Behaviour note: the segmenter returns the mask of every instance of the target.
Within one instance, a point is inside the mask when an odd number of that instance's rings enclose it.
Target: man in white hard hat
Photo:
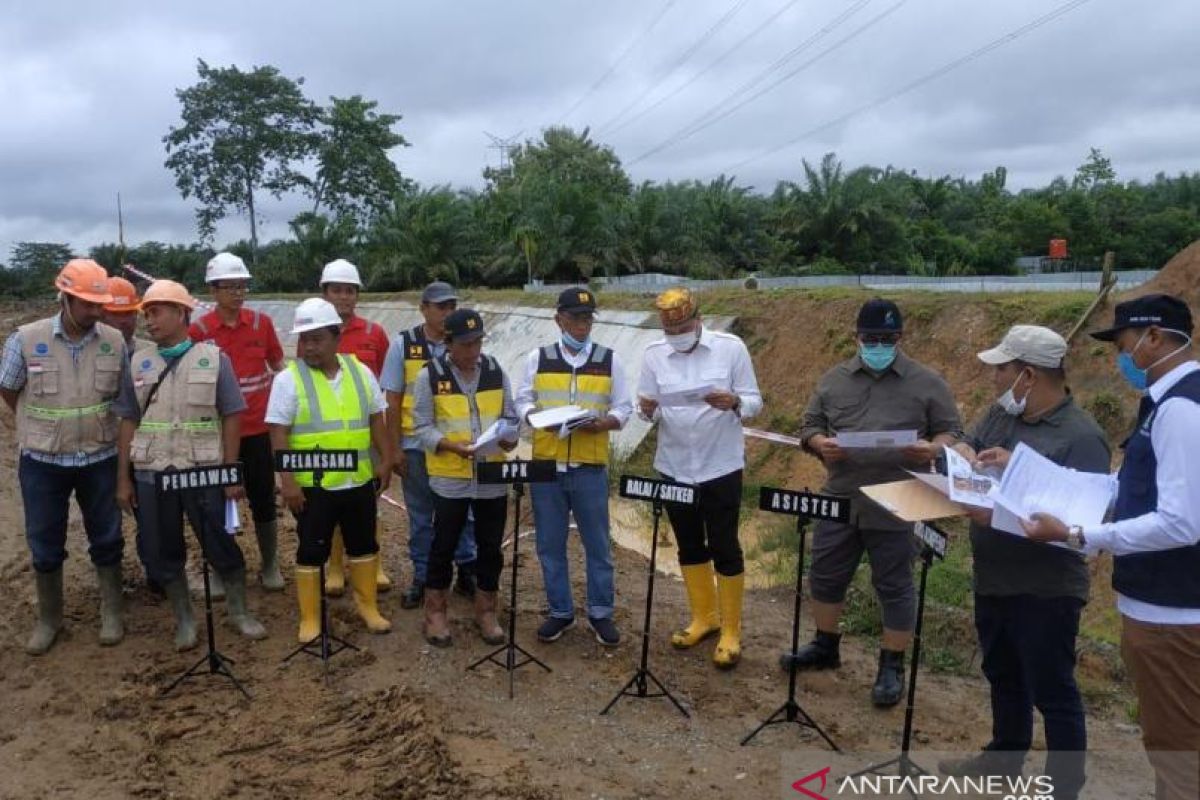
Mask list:
[[[215,310],[196,319],[189,330],[190,339],[197,342],[212,341],[230,358],[247,406],[242,416],[239,458],[243,465],[246,495],[252,512],[261,561],[261,579],[263,587],[270,591],[282,591],[284,582],[278,565],[274,469],[269,437],[264,417],[273,375],[285,367],[284,354],[271,318],[260,311],[243,308],[251,275],[240,257],[224,251],[216,255],[207,263],[205,279],[216,305]]]
[[[185,572],[186,552],[182,521],[186,513],[207,559],[225,586],[227,618],[232,627],[248,639],[264,639],[266,630],[247,610],[245,564],[241,549],[225,527],[225,501],[242,496],[242,487],[199,489],[183,493],[159,494],[155,481],[157,472],[236,462],[240,435],[240,418],[246,408],[229,357],[212,344],[188,339],[188,324],[196,303],[185,287],[168,279],[152,282],[142,301],[148,332],[155,344],[137,351],[121,375],[120,392],[112,409],[119,419],[117,503],[129,513],[138,508],[147,533],[153,578],[165,589],[176,620],[175,647],[182,651],[197,644],[197,633]]]
[[[25,537],[31,553],[37,596],[38,622],[25,647],[30,655],[42,655],[52,647],[63,624],[63,563],[67,556],[68,507],[73,493],[82,515],[91,558],[98,575],[101,591],[101,644],[112,645],[122,640],[121,603],[121,565],[123,549],[120,515],[112,503],[117,471],[115,424],[112,409],[125,348],[120,332],[101,322],[103,304],[111,302],[105,269],[92,260],[72,259],[62,268],[54,283],[60,293],[58,314],[21,326],[6,341],[0,366],[0,396],[16,414],[19,480],[24,507]]]
[[[337,342],[337,353],[352,354],[379,379],[389,345],[387,333],[380,325],[355,314],[362,283],[357,267],[346,259],[338,259],[325,265],[320,280],[320,286],[323,298],[334,306],[342,322],[341,332]],[[330,558],[327,566],[325,591],[331,596],[340,596],[344,590],[344,550],[342,533],[339,528],[333,535]],[[385,573],[381,556],[379,560],[377,579],[378,590],[386,592],[391,589],[391,581]],[[301,342],[297,341],[297,357],[302,357]]]
[[[344,319],[332,303],[320,298],[310,298],[297,306],[292,333],[299,336],[300,358],[275,377],[266,416],[275,450],[353,450],[359,454],[356,472],[326,472],[318,483],[313,473],[280,473],[283,499],[296,518],[298,541],[296,579],[300,621],[298,639],[303,644],[320,635],[320,566],[328,557],[333,532],[339,527],[345,537],[355,602],[359,615],[371,633],[386,633],[392,626],[378,611],[376,578],[379,558],[376,531],[377,495],[390,485],[392,450],[386,431],[386,402],[374,376],[353,354],[343,354],[339,345]]]

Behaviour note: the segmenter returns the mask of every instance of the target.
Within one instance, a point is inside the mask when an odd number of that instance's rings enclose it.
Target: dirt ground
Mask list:
[[[170,611],[142,588],[127,522],[126,640],[114,649],[98,646],[97,592],[79,520],[72,519],[66,578],[66,629],[50,655],[28,658],[21,647],[34,618],[33,589],[13,457],[0,462],[0,576],[9,598],[0,611],[0,798],[261,798],[322,796],[360,798],[676,798],[711,792],[736,797],[779,797],[783,756],[825,747],[813,732],[793,726],[772,728],[744,748],[738,741],[783,701],[787,684],[775,661],[789,640],[792,594],[786,588],[749,591],[744,614],[744,659],[732,673],[716,672],[709,660],[711,643],[687,653],[671,651],[668,633],[687,618],[683,586],[673,575],[658,575],[651,638],[651,668],[689,709],[687,719],[662,699],[624,699],[605,717],[598,713],[637,668],[647,562],[633,551],[617,551],[618,622],[625,640],[613,651],[599,646],[581,626],[553,645],[540,645],[533,635],[545,604],[531,538],[524,538],[517,640],[553,669],[549,674],[528,665],[516,674],[516,699],[510,701],[503,669],[466,667],[489,650],[473,632],[466,600],[453,598],[455,645],[446,651],[426,646],[419,633],[419,612],[400,610],[396,593],[383,596],[383,610],[395,623],[391,635],[371,637],[360,628],[348,598],[332,601],[333,628],[364,649],[333,658],[326,678],[317,659],[281,660],[294,646],[296,610],[290,575],[288,592],[271,595],[252,585],[249,601],[272,635],[263,642],[242,641],[227,629],[218,603],[217,640],[254,697],[246,701],[221,678],[202,676],[163,697],[162,688],[201,655],[172,651]],[[746,313],[742,331],[755,354],[769,405],[761,426],[788,432],[820,370],[834,361],[860,297],[819,303],[799,297],[765,297]],[[840,671],[800,676],[800,702],[844,750],[893,751],[899,746],[904,707],[878,712],[868,702],[876,655],[864,643],[848,638]],[[922,675],[914,748],[973,751],[987,740],[990,725],[986,684],[981,678]],[[1001,302],[983,310],[951,300],[931,302],[910,333],[916,354],[954,372],[956,389],[981,380],[972,356],[1012,311]],[[1089,710],[1092,783],[1130,798],[1151,796],[1139,735],[1120,707]],[[762,481],[819,484],[819,472],[807,458],[769,452],[756,442],[748,454]],[[381,537],[389,573],[402,585],[408,579],[404,522],[396,509],[381,505]],[[1083,390],[1103,387],[1111,356],[1079,344]],[[284,567],[292,564],[294,532],[288,519],[281,535]],[[578,601],[583,599],[581,553],[575,542],[573,576]],[[240,539],[254,575],[258,558],[251,535]],[[968,417],[983,406],[985,395],[967,394],[963,406]],[[0,448],[13,452],[12,428],[0,426]],[[667,567],[676,556],[669,546],[659,556]],[[777,319],[797,320],[796,328],[779,329]],[[17,319],[0,320],[5,335]]]

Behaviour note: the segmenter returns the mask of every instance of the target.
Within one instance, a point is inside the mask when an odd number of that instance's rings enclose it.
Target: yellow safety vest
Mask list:
[[[473,397],[468,397],[462,390],[445,360],[436,358],[428,363],[428,373],[434,405],[435,426],[448,441],[469,443],[473,441],[471,423],[473,414],[478,416],[481,431],[485,430],[499,419],[503,411],[503,372],[492,357],[486,355],[481,362],[477,389]],[[473,475],[473,462],[451,452],[427,453],[426,459],[428,475],[449,478],[471,479]],[[503,453],[482,458],[486,461],[504,461]]]
[[[335,395],[331,382],[322,371],[312,369],[301,359],[291,361],[289,367],[297,392],[297,412],[289,433],[289,448],[297,450],[353,450],[358,452],[357,470],[353,472],[328,472],[323,475],[322,488],[330,489],[348,484],[360,486],[372,480],[374,473],[370,450],[370,398],[365,366],[353,355],[338,355],[342,375],[339,390]],[[297,484],[303,487],[315,486],[313,472],[299,472],[294,474]]]
[[[543,409],[575,405],[594,411],[599,418],[606,416],[611,407],[613,352],[609,349],[596,344],[586,363],[577,369],[569,364],[562,356],[561,345],[555,344],[540,348],[537,372],[533,384],[538,406]],[[609,432],[575,432],[565,438],[559,438],[557,429],[533,431],[533,458],[538,459],[553,459],[560,463],[592,464],[608,465]]]
[[[410,330],[402,332],[401,339],[405,387],[401,405],[401,435],[411,437],[415,431],[413,416],[414,398],[414,389],[417,377],[426,364],[432,360],[432,351],[425,336],[423,325],[418,325]]]

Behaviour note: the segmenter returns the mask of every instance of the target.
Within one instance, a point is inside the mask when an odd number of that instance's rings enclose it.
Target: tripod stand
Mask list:
[[[654,498],[652,507],[653,525],[642,638],[642,643],[639,668],[635,673],[599,714],[604,715],[623,697],[648,698],[666,697],[685,717],[690,717],[689,713],[656,676],[649,670],[648,661],[652,610],[660,521],[663,511],[663,502]],[[658,690],[653,692],[649,691],[650,681]]]
[[[912,655],[908,681],[908,693],[900,753],[896,757],[880,763],[869,766],[851,776],[856,777],[868,774],[885,775],[890,767],[896,766],[898,774],[901,778],[932,774],[912,761],[910,752],[915,706],[915,699],[919,664],[928,572],[935,557],[941,557],[928,538],[930,532],[945,537],[930,526],[918,523],[918,528],[923,530],[922,538],[925,542],[921,555],[922,565],[919,589],[917,614],[914,632]],[[919,796],[909,788],[909,795],[915,800]]]
[[[346,649],[357,651],[361,649],[334,634],[330,630],[328,614],[328,605],[325,589],[325,563],[323,559],[319,566],[319,578],[318,589],[319,595],[320,631],[317,637],[300,645],[283,659],[284,664],[297,655],[302,653],[321,659],[325,674],[328,675],[328,661],[335,655]],[[316,488],[321,488],[324,470],[313,470],[313,483]],[[319,446],[315,451],[320,451]]]
[[[514,696],[515,670],[532,662],[547,672],[553,670],[515,642],[521,508],[521,500],[524,495],[524,485],[520,483],[513,483],[514,498],[514,520],[510,572],[510,593],[508,615],[508,630],[505,644],[499,647],[468,666],[466,670],[473,670],[484,663],[491,662],[507,671],[509,679],[509,694],[511,700]],[[503,659],[499,658],[500,653],[504,654]],[[517,660],[519,653],[523,660]]]
[[[788,690],[787,700],[781,706],[739,743],[745,747],[756,735],[769,726],[794,723],[803,728],[808,728],[817,732],[836,753],[841,751],[816,721],[799,704],[796,699],[796,688],[798,667],[794,655],[798,650],[803,591],[802,587],[804,570],[807,529],[809,522],[807,517],[797,516],[798,546],[798,560],[792,626],[792,637],[791,652],[794,656],[790,660]]]
[[[207,665],[207,675],[221,675],[229,679],[233,684],[247,699],[251,699],[250,693],[234,674],[231,668],[234,660],[225,656],[217,650],[215,640],[213,609],[209,570],[209,562],[204,548],[205,532],[208,522],[206,497],[202,493],[199,499],[201,528],[200,534],[202,561],[202,572],[205,602],[205,612],[207,652],[190,667],[163,690],[162,695],[167,695],[187,679],[204,673]]]

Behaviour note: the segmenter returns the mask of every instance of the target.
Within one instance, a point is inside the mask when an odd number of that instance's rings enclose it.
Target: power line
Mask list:
[[[794,145],[824,130],[841,124],[858,115],[883,105],[915,90],[941,77],[957,68],[977,59],[1067,14],[1091,0],[1068,0],[1070,1],[990,42],[894,90],[820,125],[813,127],[796,137],[741,161],[724,170],[723,174],[731,173],[742,167]]]
[[[564,122],[613,75],[620,64],[626,59],[636,46],[658,23],[678,0],[667,0],[658,13],[640,33],[632,39],[607,69],[560,118]]]
[[[608,132],[609,137],[636,122],[696,82],[699,78],[708,73],[745,44],[764,30],[780,16],[797,4],[801,0],[790,0],[780,8],[758,26],[740,39],[704,68],[695,74],[685,82],[641,111],[624,121]]]
[[[653,91],[663,84],[669,78],[734,17],[748,4],[749,0],[738,0],[720,18],[703,33],[699,39],[686,49],[660,77],[611,118],[603,123],[599,129],[604,130],[618,121],[639,104]]]
[[[721,106],[735,99],[776,71],[788,61],[834,30],[867,4],[871,0],[860,0],[852,6],[756,77],[739,88],[688,125],[676,132],[658,145],[643,153],[629,163],[635,164],[653,155],[676,145],[718,122],[777,87],[859,36],[902,6],[908,0],[900,0],[861,26],[832,44],[815,56],[748,97],[720,111]]]

